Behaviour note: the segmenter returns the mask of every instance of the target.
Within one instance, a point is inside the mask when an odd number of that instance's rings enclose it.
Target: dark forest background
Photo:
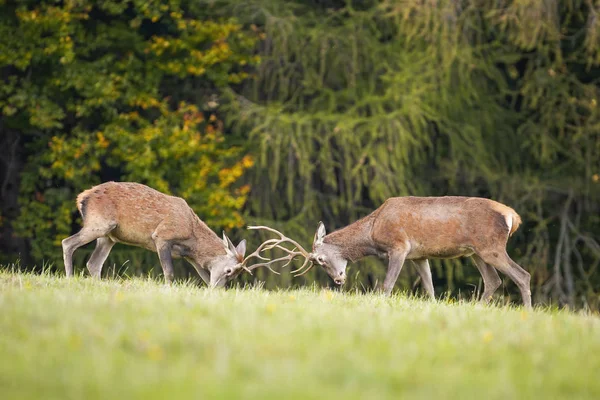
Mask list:
[[[310,246],[319,219],[332,231],[366,215],[389,197],[411,195],[462,195],[492,198],[515,208],[525,222],[509,243],[509,254],[532,274],[532,292],[536,303],[598,308],[600,304],[600,0],[428,0],[370,1],[312,0],[30,1],[3,1],[0,5],[0,263],[10,267],[62,270],[60,240],[77,230],[81,221],[74,203],[77,192],[107,180],[136,181],[184,198],[217,234],[225,230],[236,240],[248,238],[251,249],[265,238],[244,229],[247,224],[268,224]],[[481,278],[468,260],[433,261],[435,290],[468,299],[481,287]],[[160,268],[156,255],[119,244],[105,264],[105,274],[159,274]],[[365,291],[384,278],[385,266],[375,258],[351,265],[347,286]],[[258,272],[268,288],[330,282],[324,273],[316,268],[302,278]],[[416,273],[407,264],[397,285],[415,291]],[[94,245],[90,245],[76,253],[79,271]],[[179,277],[194,276],[192,268],[179,263]],[[505,278],[504,299],[515,293],[514,285]]]

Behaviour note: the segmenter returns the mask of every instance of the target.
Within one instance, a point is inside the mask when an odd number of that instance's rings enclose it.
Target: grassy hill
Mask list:
[[[256,289],[213,291],[186,283],[168,287],[157,281],[136,279],[100,281],[0,272],[0,399],[184,398],[328,398],[423,398],[477,398],[496,399],[539,398],[600,398],[600,320],[598,316],[545,310],[527,312],[517,308],[428,301],[400,296],[360,295],[317,289],[272,292]]]

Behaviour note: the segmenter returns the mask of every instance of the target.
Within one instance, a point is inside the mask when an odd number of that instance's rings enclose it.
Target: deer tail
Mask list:
[[[76,202],[77,207],[83,219],[85,220],[86,208],[89,197],[92,192],[93,188],[84,191],[80,193],[77,197]]]
[[[517,230],[522,222],[521,217],[513,210],[511,217],[511,224],[509,233],[509,237],[513,235]]]

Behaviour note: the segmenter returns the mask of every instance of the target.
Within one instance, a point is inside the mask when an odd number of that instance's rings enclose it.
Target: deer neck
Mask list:
[[[324,239],[324,243],[335,245],[339,248],[340,253],[342,257],[352,262],[356,261],[366,256],[378,254],[371,238],[371,232],[374,220],[371,214],[343,228],[326,235]]]
[[[224,247],[223,242],[207,225],[196,216],[193,224],[192,233],[193,237],[190,244],[190,249],[194,259],[202,268],[208,268],[209,263],[216,258],[227,254]]]

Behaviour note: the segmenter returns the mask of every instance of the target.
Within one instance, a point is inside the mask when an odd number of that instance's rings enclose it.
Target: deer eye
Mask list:
[[[318,256],[317,259],[317,261],[321,264],[325,264],[325,258],[322,256]]]
[[[224,271],[227,276],[230,276],[232,274],[233,270],[232,268],[226,268],[225,271]]]

